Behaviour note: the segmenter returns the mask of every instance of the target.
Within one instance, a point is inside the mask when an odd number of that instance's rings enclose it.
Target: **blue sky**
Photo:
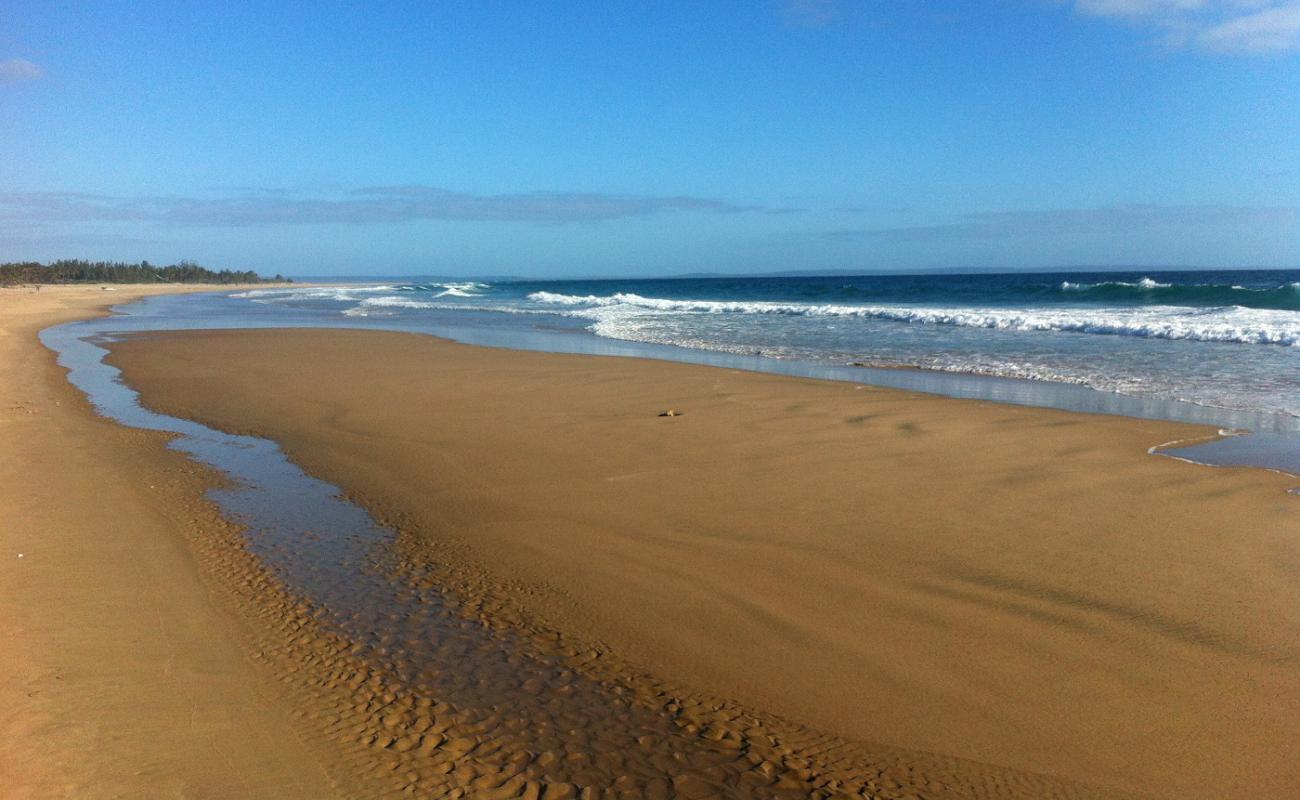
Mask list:
[[[1047,268],[1071,265],[1300,266],[1300,0],[895,0],[752,2],[333,4],[61,4],[10,2],[0,20],[0,260],[82,257],[201,263],[291,274],[637,275],[787,270],[914,271],[968,267]]]

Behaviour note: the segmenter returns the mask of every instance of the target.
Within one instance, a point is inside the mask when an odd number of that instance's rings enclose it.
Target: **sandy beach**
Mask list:
[[[319,755],[303,744],[281,692],[248,658],[252,632],[221,595],[190,542],[197,537],[231,536],[234,532],[201,497],[214,478],[163,447],[163,437],[125,429],[95,415],[35,336],[43,326],[105,312],[106,305],[157,292],[196,291],[205,287],[67,287],[0,289],[0,538],[3,542],[3,569],[0,573],[0,664],[0,793],[7,798],[194,797],[333,797]]]
[[[774,0],[757,3],[213,3],[4,5],[0,61],[0,800],[1300,800],[1300,0],[1096,0],[881,3],[858,0]]]
[[[1300,789],[1293,743],[1300,735],[1300,586],[1296,580],[1298,518],[1293,478],[1259,470],[1203,467],[1147,454],[1158,443],[1214,434],[1194,426],[943,399],[892,391],[667,363],[483,349],[412,335],[356,331],[282,330],[153,334],[113,346],[113,359],[150,407],[229,431],[273,438],[309,473],[330,481],[398,530],[402,556],[501,627],[553,633],[577,652],[590,647],[666,685],[833,737],[846,748],[931,752],[957,780],[934,783],[925,796],[1049,796],[1133,794],[1160,797],[1291,797]]]
[[[4,446],[0,450],[0,518],[7,563],[0,601],[5,647],[0,768],[9,797],[683,796],[824,797],[1292,797],[1300,781],[1289,745],[1300,732],[1297,665],[1296,504],[1291,478],[1259,470],[1206,468],[1146,454],[1152,444],[1208,434],[1193,426],[1021,408],[661,362],[490,350],[407,334],[314,330],[154,333],[114,345],[112,357],[149,406],[223,429],[272,437],[311,474],[330,480],[395,529],[403,609],[377,607],[377,637],[418,636],[426,605],[440,640],[414,671],[399,648],[368,649],[337,632],[248,549],[245,534],[203,496],[222,479],[165,447],[165,436],[126,429],[96,415],[34,336],[41,328],[169,287],[0,290]]]
[[[478,611],[443,621],[436,646],[454,668],[441,685],[467,691],[437,697],[412,691],[395,672],[391,657],[376,657],[328,626],[248,549],[246,534],[204,497],[223,479],[166,448],[166,436],[127,429],[96,415],[35,336],[45,326],[107,312],[107,306],[150,294],[206,287],[116,287],[111,294],[95,286],[0,290],[4,431],[0,460],[0,531],[7,555],[0,602],[5,648],[0,724],[0,778],[8,798],[174,797],[288,798],[420,796],[449,797],[832,797],[1111,797],[1116,793],[1032,773],[885,746],[862,746],[687,687],[658,683],[599,644],[563,640],[550,628],[532,642],[504,633],[529,630],[517,604],[472,601],[523,596],[489,583],[465,585],[466,570],[444,575]],[[492,700],[477,707],[464,701],[468,695]]]

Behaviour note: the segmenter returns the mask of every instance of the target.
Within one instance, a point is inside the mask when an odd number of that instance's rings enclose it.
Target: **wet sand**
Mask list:
[[[152,335],[114,346],[114,358],[150,407],[229,431],[272,437],[307,471],[332,482],[402,532],[397,545],[416,584],[453,600],[465,617],[524,634],[522,649],[550,647],[562,673],[531,685],[547,699],[534,712],[562,720],[565,696],[590,684],[628,691],[628,709],[669,711],[674,725],[648,740],[644,762],[696,751],[690,736],[720,743],[698,752],[692,774],[716,791],[740,763],[755,785],[805,791],[818,774],[840,786],[858,771],[885,795],[905,784],[928,796],[1084,796],[1090,792],[1043,776],[1164,797],[1294,797],[1300,786],[1293,744],[1300,735],[1300,584],[1297,579],[1300,498],[1285,493],[1295,480],[1259,470],[1203,467],[1146,455],[1151,445],[1208,433],[1193,426],[1030,409],[677,364],[492,350],[393,333],[280,330]],[[437,698],[388,690],[325,715],[346,719],[408,701],[377,733],[359,723],[358,741],[424,780],[463,761],[427,734],[449,713],[420,713]],[[586,775],[588,786],[633,764],[597,771],[599,736],[544,760],[512,726],[527,727],[528,713],[507,724],[480,714],[471,747],[515,738],[523,760],[513,777]],[[497,705],[524,710],[504,671]],[[333,677],[311,682],[320,691],[347,688],[336,663]],[[573,707],[587,726],[601,720],[590,699]],[[890,750],[888,745],[973,760],[993,767]],[[415,758],[428,739],[432,765]]]
[[[5,651],[0,696],[0,781],[6,797],[545,797],[1108,797],[1116,795],[1052,778],[940,756],[850,742],[707,693],[659,681],[605,648],[526,621],[511,602],[527,595],[464,583],[470,572],[444,570],[418,552],[396,567],[387,551],[362,564],[342,563],[328,533],[275,544],[224,519],[203,494],[222,479],[165,448],[165,436],[125,429],[96,416],[34,337],[43,325],[102,312],[106,296],[95,289],[45,289],[41,293],[1,292],[5,426],[0,453],[0,539],[24,558],[9,562],[0,594]],[[336,591],[325,604],[305,595],[280,568],[290,561],[333,572]],[[335,602],[365,583],[373,588],[364,607]],[[177,288],[119,288],[112,301]],[[354,613],[351,637],[341,632],[339,613]]]
[[[219,595],[192,541],[236,535],[200,496],[213,478],[163,447],[164,438],[125,429],[96,416],[35,336],[46,325],[102,313],[105,305],[159,292],[195,291],[204,287],[117,287],[114,292],[79,286],[0,290],[0,643],[0,794],[7,798],[246,797],[318,798],[336,796],[321,764],[324,750],[307,745],[292,721],[291,707],[269,673],[254,668],[249,659],[250,628]]]

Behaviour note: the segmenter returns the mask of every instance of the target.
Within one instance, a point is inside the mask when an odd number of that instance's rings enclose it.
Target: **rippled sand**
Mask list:
[[[398,334],[336,330],[167,334],[116,345],[114,357],[150,406],[227,430],[270,436],[311,473],[335,482],[400,532],[383,570],[395,592],[361,606],[377,641],[353,642],[327,607],[268,613],[314,654],[298,672],[305,708],[351,746],[354,757],[421,787],[498,786],[502,794],[624,787],[631,792],[932,795],[937,796],[1087,796],[1076,782],[1158,796],[1290,796],[1300,784],[1290,746],[1298,734],[1296,504],[1288,479],[1262,471],[1205,468],[1145,455],[1147,446],[1205,432],[1189,426],[1008,407],[672,364],[486,350]],[[282,647],[269,650],[292,664],[303,658]]]
[[[267,671],[249,664],[243,618],[227,603],[214,601],[210,571],[199,566],[189,540],[231,533],[200,496],[212,477],[165,449],[161,437],[128,430],[95,416],[36,338],[37,331],[54,322],[99,314],[109,302],[197,287],[68,287],[0,290],[0,796],[5,798],[254,797],[317,800],[334,792],[317,748],[305,746]]]

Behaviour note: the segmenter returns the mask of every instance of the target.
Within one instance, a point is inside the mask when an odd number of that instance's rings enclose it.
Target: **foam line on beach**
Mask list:
[[[542,291],[528,295],[533,302],[567,308],[566,314],[593,319],[598,325],[616,322],[619,314],[660,313],[770,315],[821,317],[860,317],[908,323],[1020,331],[1046,331],[1194,341],[1300,346],[1300,322],[1294,313],[1237,306],[1203,309],[1168,306],[1099,309],[1085,308],[955,308],[897,305],[811,304],[764,301],[726,301],[653,298],[627,293],[608,295],[568,295]]]

